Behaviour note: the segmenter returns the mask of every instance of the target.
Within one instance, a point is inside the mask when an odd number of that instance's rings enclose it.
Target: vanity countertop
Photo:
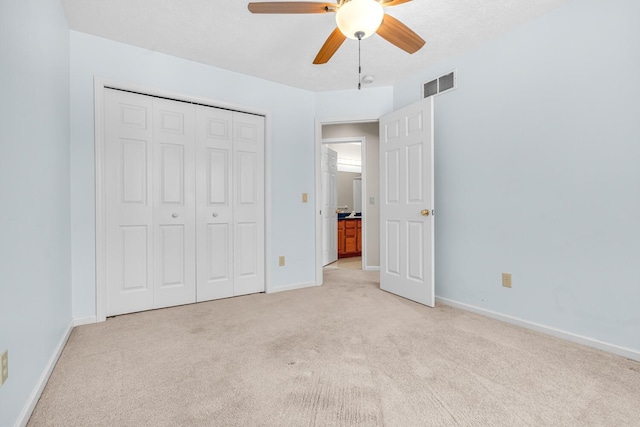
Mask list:
[[[354,216],[350,216],[350,213],[340,213],[338,214],[338,218],[339,220],[346,219],[361,219],[362,217],[363,216],[359,213]]]

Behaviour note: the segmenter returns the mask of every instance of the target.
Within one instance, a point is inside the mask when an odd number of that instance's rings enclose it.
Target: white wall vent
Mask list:
[[[447,73],[423,84],[422,89],[422,97],[425,98],[455,89],[456,87],[456,71],[454,70]]]

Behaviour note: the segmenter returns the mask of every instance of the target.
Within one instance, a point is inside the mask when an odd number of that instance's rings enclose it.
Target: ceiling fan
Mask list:
[[[336,13],[337,28],[330,34],[314,60],[313,64],[323,64],[329,61],[347,37],[353,39],[361,40],[376,33],[389,42],[411,54],[417,51],[425,44],[424,40],[400,21],[384,13],[383,7],[394,6],[405,3],[412,0],[339,0],[335,3],[307,2],[303,1],[293,2],[253,2],[248,4],[248,8],[252,13],[267,14],[289,14]]]

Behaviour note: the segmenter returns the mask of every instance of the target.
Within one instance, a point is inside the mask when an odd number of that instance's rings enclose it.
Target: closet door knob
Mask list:
[[[170,216],[172,216],[172,218],[177,218],[178,217],[178,213],[174,213]]]
[[[214,212],[212,215],[214,218],[218,216],[218,213]]]

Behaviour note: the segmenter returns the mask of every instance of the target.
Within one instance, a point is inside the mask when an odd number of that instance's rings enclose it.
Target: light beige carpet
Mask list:
[[[325,286],[270,295],[260,294],[117,317],[103,323],[75,328],[28,425],[32,426],[458,426],[640,426],[640,364],[629,360],[445,306],[430,309],[379,290],[376,272],[330,269],[325,272]]]
[[[334,262],[325,266],[325,269],[336,269],[334,268],[343,269],[349,269],[362,270],[362,256],[357,257],[353,257],[341,258]]]

